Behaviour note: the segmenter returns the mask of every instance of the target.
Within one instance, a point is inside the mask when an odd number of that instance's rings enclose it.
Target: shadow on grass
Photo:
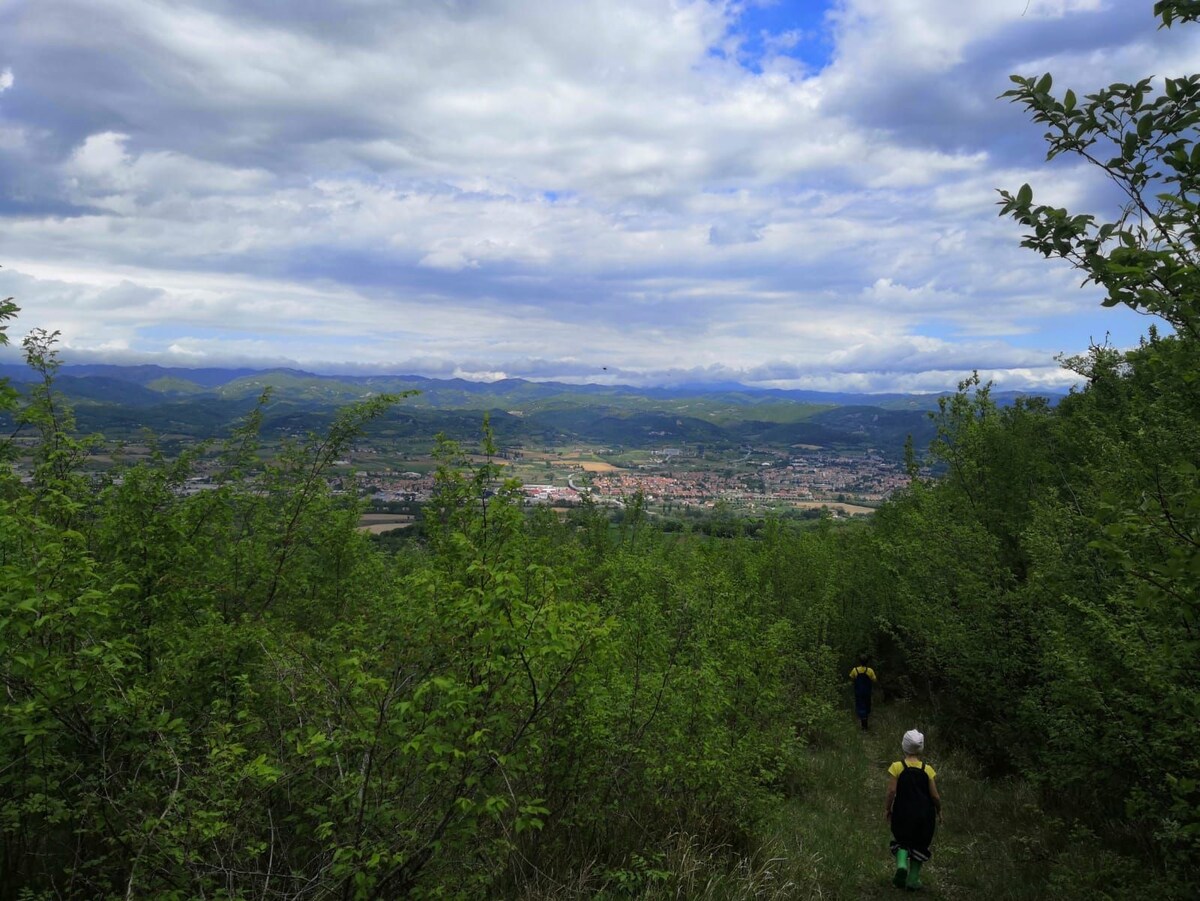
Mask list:
[[[1033,901],[1037,899],[1181,899],[1193,897],[1188,887],[1170,883],[1140,862],[1100,851],[1095,835],[1083,826],[1050,816],[1042,809],[1035,791],[1019,779],[990,779],[967,753],[943,749],[936,729],[924,727],[928,717],[923,707],[898,701],[876,709],[870,732],[863,733],[847,708],[844,719],[834,721],[805,754],[800,771],[788,782],[789,796],[758,829],[753,853],[735,856],[728,848],[706,846],[694,836],[679,833],[657,852],[657,879],[633,871],[616,880],[611,873],[580,874],[577,886],[523,893],[523,901],[549,901],[567,897],[662,899],[699,899],[703,901],[806,901],[810,899],[844,899],[848,901],[909,897],[961,901]],[[915,894],[892,886],[894,860],[887,849],[890,833],[884,814],[887,765],[900,758],[900,737],[915,724],[927,733],[928,762],[935,767],[946,816],[933,842],[934,858],[922,871],[923,889]]]
[[[848,712],[833,738],[811,748],[802,791],[788,801],[767,831],[769,846],[791,849],[788,865],[798,888],[793,898],[874,899],[913,895],[891,886],[893,859],[887,849],[890,833],[883,813],[888,765],[901,757],[900,736],[915,725],[927,733],[927,761],[935,768],[945,816],[933,843],[934,859],[921,871],[924,887],[918,896],[934,899],[990,899],[1012,901],[1052,898],[1124,899],[1142,897],[1184,897],[1143,864],[1101,853],[1090,830],[1045,814],[1033,789],[1019,779],[989,779],[970,756],[956,750],[943,751],[936,729],[925,728],[925,709],[898,701],[876,709],[869,732],[863,733]]]

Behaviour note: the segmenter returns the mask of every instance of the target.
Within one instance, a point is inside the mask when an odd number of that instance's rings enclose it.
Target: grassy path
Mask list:
[[[936,729],[926,727],[926,709],[900,701],[877,707],[867,734],[860,729],[847,697],[843,714],[806,753],[805,765],[786,799],[759,829],[753,850],[719,858],[719,848],[705,847],[683,833],[654,860],[658,878],[630,876],[620,887],[610,882],[598,891],[584,880],[566,893],[525,894],[526,901],[583,897],[653,901],[804,901],[922,898],[949,901],[1035,901],[1039,899],[1102,901],[1196,897],[1188,888],[1182,893],[1155,890],[1166,885],[1143,865],[1105,850],[1090,830],[1046,814],[1033,790],[1020,779],[989,779],[970,756],[945,749]],[[922,869],[923,890],[914,893],[893,887],[894,861],[888,850],[890,831],[883,813],[887,766],[900,757],[900,736],[914,726],[926,733],[927,761],[935,767],[945,815],[933,842],[934,859]]]
[[[1052,885],[1068,875],[1055,864],[1062,862],[1055,824],[1044,819],[1031,790],[1020,782],[986,780],[971,760],[942,750],[936,731],[926,729],[920,709],[900,702],[877,707],[869,733],[861,732],[847,705],[845,722],[810,752],[808,778],[781,811],[759,867],[775,869],[770,896],[803,899],[867,899],[907,897],[913,894],[892,887],[893,860],[886,847],[890,834],[883,812],[887,765],[900,757],[900,736],[915,725],[927,734],[928,761],[938,770],[938,786],[944,802],[945,820],[934,839],[934,859],[921,871],[925,888],[916,896],[937,899],[994,899],[1008,901],[1074,895],[1079,886],[1061,882],[1057,891]]]

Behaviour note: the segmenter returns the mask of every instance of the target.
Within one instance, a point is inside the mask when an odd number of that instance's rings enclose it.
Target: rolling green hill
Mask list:
[[[937,408],[936,395],[865,395],[752,389],[742,386],[655,388],[548,383],[509,379],[488,383],[405,376],[326,376],[287,368],[263,371],[91,365],[61,367],[57,387],[77,407],[80,428],[115,438],[130,438],[143,431],[200,439],[226,435],[269,388],[271,396],[263,411],[267,435],[301,434],[324,427],[340,406],[383,393],[413,392],[371,428],[375,439],[428,446],[439,431],[459,440],[474,441],[486,412],[498,439],[504,443],[535,447],[582,443],[632,448],[698,444],[714,449],[754,446],[785,448],[801,444],[850,449],[872,447],[898,457],[909,434],[921,446],[934,434],[928,411]],[[32,380],[31,371],[6,363],[0,372],[20,387]],[[1002,403],[1013,396],[995,395]]]

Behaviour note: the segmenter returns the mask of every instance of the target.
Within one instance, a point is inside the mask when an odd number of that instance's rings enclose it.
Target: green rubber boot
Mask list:
[[[896,871],[893,880],[893,885],[899,888],[905,887],[909,874],[909,865],[908,852],[902,848],[896,851]]]
[[[913,860],[910,865],[907,876],[906,888],[910,890],[916,890],[921,888],[920,873],[922,862]]]

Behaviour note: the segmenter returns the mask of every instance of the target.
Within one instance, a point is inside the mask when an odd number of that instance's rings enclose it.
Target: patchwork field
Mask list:
[[[590,461],[579,461],[578,465],[586,472],[602,473],[617,472],[621,470],[619,468],[609,463]]]

